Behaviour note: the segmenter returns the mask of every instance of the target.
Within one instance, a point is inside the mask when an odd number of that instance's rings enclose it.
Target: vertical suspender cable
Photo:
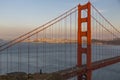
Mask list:
[[[67,59],[66,61],[67,57],[67,49],[66,51],[67,47],[67,42],[66,44],[67,38],[67,18],[65,18],[64,21],[64,25],[65,31],[64,29],[65,40],[64,38],[65,41],[64,46],[65,44],[64,48],[65,46],[64,56],[65,54],[64,59],[65,57],[64,61],[65,59],[64,67],[67,67]],[[67,13],[66,14],[67,16]]]
[[[71,38],[72,34],[72,28],[71,30],[72,26],[72,15],[70,13],[70,44],[69,42],[70,46],[70,66],[71,68],[72,60],[72,42],[71,44],[72,39],[71,41],[72,37]]]
[[[30,37],[28,37],[27,46],[28,51],[27,49],[28,56],[27,54],[28,60],[28,80],[29,78],[29,73],[30,61],[30,57],[29,59],[30,55]]]
[[[8,53],[9,55],[8,50],[7,48],[7,63],[6,61],[7,69],[7,74],[8,72],[8,62],[9,64],[8,59]]]
[[[38,48],[39,42],[38,37],[38,33],[36,33],[36,72],[38,72],[38,55],[39,57],[38,52]]]

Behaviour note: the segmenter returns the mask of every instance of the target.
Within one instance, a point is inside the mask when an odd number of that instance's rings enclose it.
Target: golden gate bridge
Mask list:
[[[120,60],[120,53],[119,45],[114,44],[115,40],[119,39],[119,35],[120,31],[107,20],[89,1],[88,3],[84,5],[80,5],[80,4],[71,9],[54,19],[43,25],[42,25],[35,29],[25,34],[24,34],[13,40],[0,45],[0,71],[1,75],[12,72],[25,72],[29,74],[30,73],[38,73],[41,71],[44,73],[52,74],[52,73],[61,75],[64,79],[68,79],[75,78],[74,80],[92,80],[92,77],[93,71],[102,68],[119,62]]]

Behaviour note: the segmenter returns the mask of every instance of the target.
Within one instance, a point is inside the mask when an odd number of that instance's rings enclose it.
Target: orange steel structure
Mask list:
[[[78,5],[78,45],[77,60],[77,65],[78,67],[82,66],[82,54],[86,54],[86,60],[87,58],[86,62],[87,68],[86,74],[81,74],[78,76],[78,80],[84,80],[81,78],[85,77],[85,79],[90,80],[91,80],[92,71],[91,70],[91,62],[92,64],[91,59],[91,5],[89,1],[87,4],[83,5]],[[85,48],[83,48],[82,43],[83,45],[82,38],[82,37],[86,37],[87,39],[87,47]],[[82,10],[84,10],[87,9],[87,17],[83,18],[82,17]],[[87,31],[82,31],[83,26],[82,23],[87,23],[86,27],[87,25]]]

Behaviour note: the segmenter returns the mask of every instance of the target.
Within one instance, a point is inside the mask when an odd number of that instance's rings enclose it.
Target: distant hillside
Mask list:
[[[101,40],[93,39],[92,41],[93,43],[102,44],[103,44],[116,45],[120,45],[120,38],[116,38],[112,40]]]
[[[0,39],[0,45],[4,43],[6,42],[2,39]]]
[[[2,39],[0,39],[0,43],[3,42],[5,41]]]
[[[105,42],[108,44],[119,45],[120,45],[120,38],[118,38]]]

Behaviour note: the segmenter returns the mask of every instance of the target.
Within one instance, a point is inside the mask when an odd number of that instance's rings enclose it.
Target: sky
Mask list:
[[[0,39],[11,39],[15,38],[20,35],[25,33],[41,25],[58,16],[64,12],[79,4],[83,4],[87,2],[87,0],[0,0]],[[91,0],[91,2],[97,9],[101,11],[104,16],[114,25],[119,29],[120,25],[120,0]]]

